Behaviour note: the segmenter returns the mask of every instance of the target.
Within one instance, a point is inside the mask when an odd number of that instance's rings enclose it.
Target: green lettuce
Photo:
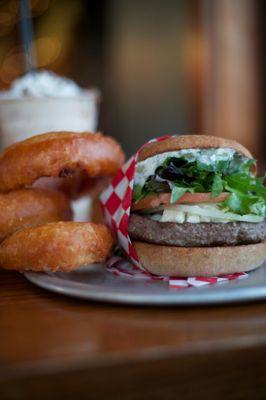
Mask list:
[[[240,214],[241,215],[252,213],[258,215],[265,215],[266,193],[266,188],[264,184],[265,177],[257,178],[249,171],[256,161],[235,153],[231,159],[215,161],[210,164],[198,160],[190,161],[183,157],[169,157],[156,169],[155,173],[148,178],[143,186],[137,185],[134,186],[133,199],[136,202],[149,194],[155,194],[168,192],[171,193],[171,203],[174,203],[187,192],[194,193],[211,193],[211,198],[216,198],[223,192],[228,192],[229,195],[225,201],[221,203],[221,207],[225,210]]]

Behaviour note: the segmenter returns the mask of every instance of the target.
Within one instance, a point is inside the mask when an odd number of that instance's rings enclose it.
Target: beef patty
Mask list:
[[[161,222],[155,221],[148,217],[133,213],[130,217],[128,231],[131,238],[136,240],[163,245],[187,247],[217,246],[236,245],[258,243],[266,240],[266,221],[258,223],[235,222],[223,223],[185,223]]]

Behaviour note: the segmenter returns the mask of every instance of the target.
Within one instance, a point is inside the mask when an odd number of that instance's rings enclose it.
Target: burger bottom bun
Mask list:
[[[192,248],[158,245],[135,241],[132,241],[134,247],[143,266],[150,272],[157,275],[182,276],[182,277],[197,276],[214,276],[228,274],[253,270],[261,265],[266,258],[266,241],[255,244],[235,246],[213,247],[196,247]]]

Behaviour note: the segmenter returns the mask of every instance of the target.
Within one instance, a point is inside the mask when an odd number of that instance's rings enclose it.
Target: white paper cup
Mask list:
[[[26,97],[15,99],[0,99],[0,132],[1,150],[18,141],[21,141],[34,135],[52,131],[88,131],[93,132],[97,128],[98,116],[99,92],[96,90],[84,90],[81,95],[70,97],[44,97],[40,98]]]

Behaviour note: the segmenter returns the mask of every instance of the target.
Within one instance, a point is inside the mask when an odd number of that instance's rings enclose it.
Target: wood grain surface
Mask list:
[[[143,399],[262,399],[266,399],[266,303],[260,303],[221,307],[175,308],[157,308],[118,306],[78,301],[41,290],[25,280],[21,274],[0,271],[0,399],[124,399],[128,400]]]

